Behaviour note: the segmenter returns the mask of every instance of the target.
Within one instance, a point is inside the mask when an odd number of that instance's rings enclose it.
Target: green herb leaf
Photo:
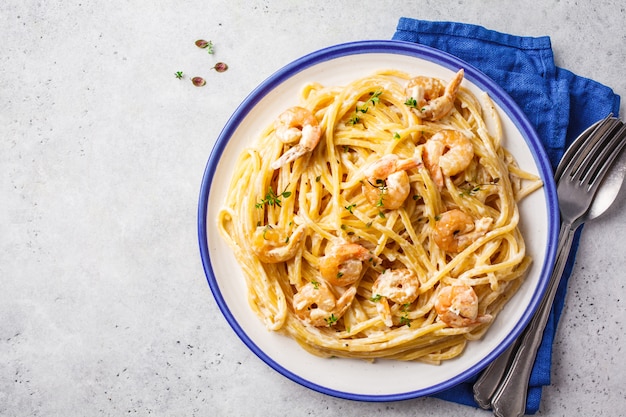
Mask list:
[[[324,319],[325,321],[328,325],[330,327],[337,323],[338,319],[334,314],[331,314],[331,316],[327,318]]]
[[[357,104],[356,109],[356,113],[367,113],[368,109],[368,106],[366,105],[359,107]]]
[[[356,206],[356,204],[350,204],[352,205],[345,206],[345,209],[349,211],[352,215],[353,214],[353,210]]]
[[[265,196],[265,198],[261,199],[260,202],[255,204],[255,208],[261,208],[266,205],[270,206],[274,206],[281,207],[281,202],[282,202],[280,198],[286,198],[290,197],[292,193],[286,190],[279,194],[276,194],[273,190],[271,186],[270,186],[268,191]]]
[[[208,42],[205,48],[207,49],[208,54],[214,54],[214,46],[212,42],[213,41],[208,41]]]
[[[370,102],[374,105],[379,102],[380,98],[379,98],[383,91],[381,90],[376,90],[375,92],[371,92],[369,93],[370,97],[369,102]]]
[[[404,104],[412,108],[416,108],[417,106],[417,100],[412,97],[411,97],[407,99]]]

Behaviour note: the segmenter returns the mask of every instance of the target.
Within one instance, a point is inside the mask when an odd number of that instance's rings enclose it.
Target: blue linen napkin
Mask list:
[[[477,25],[453,22],[438,22],[418,20],[404,17],[399,20],[393,39],[423,44],[449,53],[471,64],[490,77],[509,94],[523,111],[533,125],[546,150],[554,170],[566,148],[587,127],[611,113],[619,115],[620,99],[610,88],[590,79],[578,76],[569,71],[555,65],[549,37],[524,37],[492,31]],[[579,232],[571,251],[556,297],[531,376],[526,407],[526,414],[535,414],[539,408],[543,386],[550,384],[552,343],[564,302],[568,279],[571,273],[578,244]],[[472,387],[476,377],[433,396],[446,400],[478,407],[473,398]]]

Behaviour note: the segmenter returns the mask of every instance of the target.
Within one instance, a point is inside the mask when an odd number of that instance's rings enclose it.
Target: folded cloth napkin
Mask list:
[[[595,81],[578,76],[569,71],[555,66],[550,37],[522,37],[493,31],[477,25],[451,22],[435,22],[401,18],[392,39],[418,43],[447,52],[469,63],[490,77],[508,93],[523,111],[535,128],[555,169],[567,146],[587,127],[611,113],[619,115],[620,97],[609,88]],[[541,396],[542,386],[549,385],[552,342],[563,305],[569,276],[572,270],[578,242],[577,238],[570,254],[564,275],[561,281],[544,337],[531,375],[526,410],[527,415],[538,412]],[[474,378],[433,396],[446,400],[469,405],[477,406],[473,399],[472,386],[476,379]]]

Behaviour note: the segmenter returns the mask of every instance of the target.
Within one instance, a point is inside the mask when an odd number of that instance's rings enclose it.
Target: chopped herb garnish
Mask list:
[[[370,299],[370,301],[375,302],[379,302],[381,300],[382,296],[379,294],[377,294],[373,296]]]
[[[387,191],[387,187],[386,182],[384,179],[376,179],[375,184],[376,185],[369,183],[373,186],[379,189],[380,192],[379,197],[375,205],[377,207],[383,207],[384,205],[384,195],[385,195]]]
[[[287,191],[286,190],[279,194],[276,194],[273,190],[271,186],[270,186],[268,191],[265,196],[260,202],[255,204],[255,208],[261,208],[265,205],[281,207],[281,202],[280,198],[287,198],[291,196],[291,192]]]
[[[352,215],[353,214],[353,210],[356,206],[356,204],[350,204],[352,205],[345,206],[345,209],[349,211]]]
[[[316,176],[315,181],[318,182],[321,180],[321,176]]]
[[[316,281],[311,281],[312,286],[313,284],[314,289],[319,289],[319,287],[320,283]]]
[[[418,107],[417,106],[417,100],[412,97],[411,97],[407,99],[404,104],[412,108]]]
[[[374,105],[379,102],[380,98],[379,98],[383,91],[381,90],[376,90],[375,92],[371,92],[369,93],[370,97],[369,102],[370,102]]]
[[[499,182],[499,178],[493,178],[495,179],[491,182],[486,184],[480,184],[472,186],[471,184],[466,188],[462,190],[459,194],[461,196],[472,196],[482,190],[481,186],[491,185],[495,185]]]
[[[400,324],[402,325],[406,325],[409,327],[411,326],[411,322],[408,316],[408,311],[411,304],[412,303],[406,303],[401,306],[401,312],[403,312],[403,314],[400,319]]]
[[[394,139],[397,140],[401,139],[401,137],[399,133],[397,132],[395,132],[393,136]]]
[[[356,108],[356,112],[358,113],[360,112],[366,114],[368,110],[368,106],[366,105],[359,107],[357,104]]]
[[[354,125],[360,122],[360,117],[359,119],[358,113],[366,114],[369,109],[368,103],[373,103],[371,104],[375,106],[379,102],[380,98],[379,98],[382,93],[382,90],[377,90],[374,92],[369,92],[370,97],[365,104],[360,106],[357,104],[355,108],[355,112],[354,116],[349,119],[348,124]]]
[[[175,75],[177,79],[182,79],[183,77],[184,76],[182,71],[179,71],[175,72]]]
[[[337,323],[338,319],[334,314],[331,314],[331,316],[327,318],[324,319],[325,321],[328,325],[330,327]]]

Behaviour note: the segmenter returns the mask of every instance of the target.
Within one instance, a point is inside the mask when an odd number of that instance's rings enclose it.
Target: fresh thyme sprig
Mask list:
[[[370,97],[364,104],[360,106],[357,103],[354,115],[349,119],[348,123],[352,125],[357,124],[360,120],[359,113],[365,114],[369,109],[369,104],[375,105],[380,102],[380,96],[383,91],[379,89],[373,92],[368,93]]]
[[[260,202],[255,204],[255,208],[262,208],[266,205],[271,206],[283,207],[281,205],[282,201],[281,198],[286,198],[290,197],[292,193],[285,189],[282,193],[276,194],[271,186],[270,186],[268,191],[263,199],[260,200]]]
[[[495,185],[499,183],[500,178],[494,178],[491,182],[483,184],[475,184],[477,185],[468,184],[468,187],[464,188],[459,194],[461,196],[473,196],[477,193],[482,190],[483,187],[491,185]]]

